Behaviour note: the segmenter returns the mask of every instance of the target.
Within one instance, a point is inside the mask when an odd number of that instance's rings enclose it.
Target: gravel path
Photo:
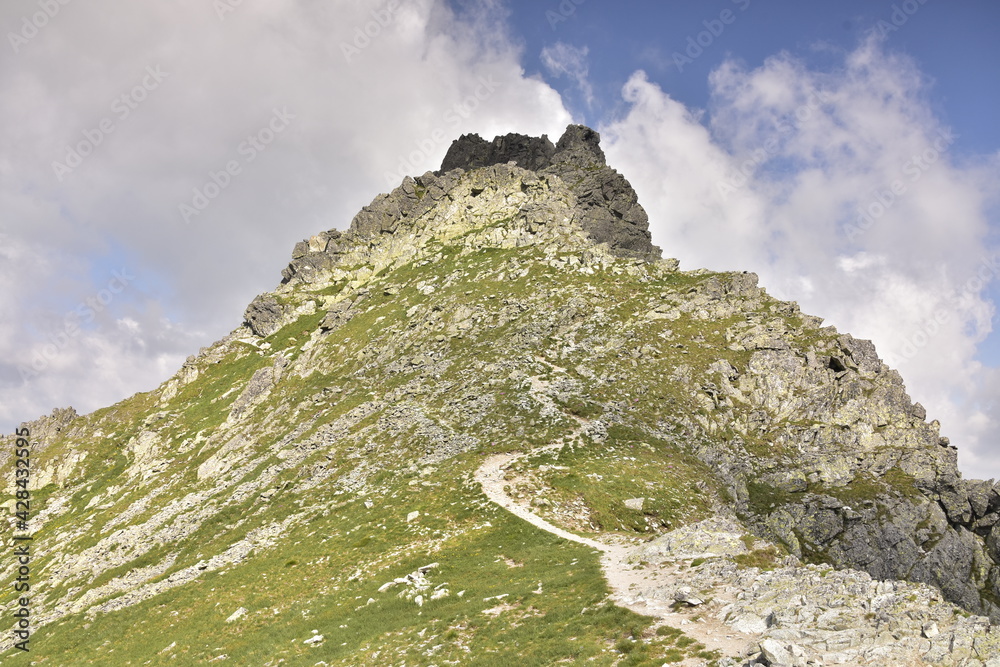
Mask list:
[[[668,603],[651,594],[654,590],[677,586],[677,566],[648,565],[633,557],[640,547],[633,544],[623,544],[618,536],[607,536],[607,542],[586,538],[566,531],[534,513],[530,508],[510,497],[503,488],[511,482],[505,480],[506,470],[515,460],[535,454],[546,449],[556,449],[560,445],[550,445],[531,452],[518,454],[503,454],[490,456],[476,471],[475,478],[481,485],[484,493],[491,501],[534,526],[565,539],[590,547],[601,552],[602,571],[613,593],[611,599],[617,604],[640,614],[660,619],[657,625],[668,625],[680,629],[688,636],[702,643],[710,650],[719,650],[725,658],[745,655],[749,644],[757,644],[758,636],[739,633],[713,617],[690,620],[697,614],[697,607],[687,611],[673,611]],[[707,664],[699,659],[690,659],[678,664],[688,667]]]

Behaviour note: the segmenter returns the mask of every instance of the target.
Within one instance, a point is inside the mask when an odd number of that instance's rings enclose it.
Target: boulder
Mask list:
[[[779,642],[773,639],[766,639],[759,644],[762,656],[768,665],[772,667],[789,667],[793,664],[794,658],[791,652],[787,649]]]
[[[244,314],[245,323],[256,336],[265,337],[275,332],[281,328],[284,309],[273,295],[258,295],[247,308]]]

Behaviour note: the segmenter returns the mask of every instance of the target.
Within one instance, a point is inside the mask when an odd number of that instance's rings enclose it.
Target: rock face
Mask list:
[[[401,187],[389,195],[383,195],[357,217],[351,227],[367,233],[394,231],[400,220],[420,214],[440,198],[464,171],[511,163],[540,175],[555,174],[564,180],[578,199],[576,210],[578,222],[595,241],[608,244],[615,254],[653,259],[660,258],[660,250],[651,244],[647,216],[630,184],[619,173],[607,166],[598,133],[583,126],[570,126],[555,146],[544,136],[537,138],[516,134],[509,134],[489,142],[474,134],[465,135],[453,142],[438,172],[420,177],[414,181],[406,180]],[[430,202],[423,203],[424,193],[430,196]]]
[[[137,655],[157,627],[164,661],[260,664],[304,661],[301,651],[337,647],[339,662],[459,664],[481,646],[513,646],[511,630],[544,644],[552,661],[608,660],[608,645],[636,651],[661,664],[672,650],[651,631],[637,638],[625,621],[600,606],[600,567],[590,550],[558,544],[501,513],[472,482],[475,470],[490,453],[540,451],[509,484],[555,524],[592,535],[651,540],[647,557],[683,554],[713,576],[689,578],[683,604],[708,609],[718,600],[710,581],[748,587],[724,621],[761,635],[754,650],[763,662],[837,654],[878,664],[879,655],[916,656],[930,664],[988,665],[997,636],[977,614],[1000,621],[1000,485],[960,478],[954,449],[872,347],[767,294],[752,273],[683,272],[650,243],[646,216],[625,178],[607,166],[595,131],[572,125],[554,146],[546,137],[459,138],[438,171],[410,178],[360,211],[345,230],[327,230],[297,244],[277,288],[254,299],[234,332],[193,356],[162,386],[86,416],[63,410],[32,423],[33,506],[35,627],[49,627],[54,664],[73,664],[76,655]],[[427,562],[441,563],[420,585],[378,590]],[[791,612],[787,587],[805,586],[825,601]],[[755,561],[775,552],[788,559],[776,573],[756,571]],[[401,594],[417,616],[398,615]],[[520,659],[511,650],[494,656],[498,663]],[[558,618],[558,632],[534,618]],[[10,582],[13,560],[0,563]],[[497,622],[469,623],[481,613]],[[843,608],[848,597],[864,610]],[[254,642],[238,639],[252,627]]]
[[[490,143],[476,134],[464,135],[453,142],[444,159],[439,174],[457,169],[469,170],[499,164],[514,162],[522,168],[533,171],[538,171],[550,166],[556,148],[546,135],[536,138],[512,133],[501,137],[497,137]]]
[[[457,169],[466,170],[511,162],[531,171],[556,174],[566,181],[578,199],[579,223],[595,241],[608,244],[615,254],[648,258],[660,258],[660,249],[652,245],[648,227],[648,218],[630,184],[616,171],[607,166],[605,156],[599,145],[600,135],[592,129],[578,125],[570,125],[554,147],[544,134],[540,139],[512,133],[488,143],[477,135],[464,135],[453,143],[445,157],[439,174]]]
[[[889,665],[989,665],[1000,657],[1000,630],[981,617],[971,617],[943,601],[940,592],[926,585],[897,581],[877,581],[864,572],[834,570],[828,566],[804,565],[791,555],[763,567],[740,568],[737,561],[747,553],[739,527],[730,522],[710,520],[682,528],[652,542],[642,557],[660,569],[675,567],[678,573],[672,587],[638,585],[635,592],[651,600],[677,599],[679,595],[691,596],[711,590],[714,599],[698,611],[702,616],[719,618],[735,631],[757,637],[747,650],[758,659],[751,664],[786,665],[850,665],[879,667]]]
[[[544,134],[540,139],[512,133],[489,142],[476,135],[464,135],[453,143],[443,161],[442,170],[413,178],[408,177],[392,193],[380,195],[354,217],[349,232],[363,236],[391,234],[408,229],[413,222],[441,204],[468,195],[475,197],[491,186],[487,180],[481,189],[460,187],[475,177],[466,173],[487,168],[512,164],[533,174],[523,184],[527,190],[537,183],[544,183],[555,189],[566,190],[574,196],[567,203],[566,215],[596,242],[603,243],[617,256],[657,260],[662,251],[651,243],[647,216],[629,182],[616,171],[607,166],[604,154],[599,145],[599,134],[587,127],[570,125],[555,147]],[[340,232],[331,229],[297,245],[290,266],[282,273],[285,281],[312,282],[337,265],[341,253]],[[530,216],[531,210],[521,209],[517,214]]]

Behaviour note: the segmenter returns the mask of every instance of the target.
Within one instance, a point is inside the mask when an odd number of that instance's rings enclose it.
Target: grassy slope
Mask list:
[[[746,354],[725,347],[725,322],[643,320],[642,316],[663,295],[681,295],[712,276],[674,273],[648,277],[599,270],[594,276],[543,265],[535,251],[491,250],[462,255],[447,247],[433,264],[412,264],[374,280],[360,314],[318,343],[318,351],[303,350],[325,313],[309,314],[271,336],[267,352],[241,342],[229,343],[217,363],[200,362],[200,376],[165,405],[156,406],[159,393],[141,394],[82,419],[87,431],[107,434],[63,439],[47,451],[50,458],[84,448],[89,454],[66,489],[45,489],[49,502],[65,497],[69,503],[38,531],[38,544],[76,553],[98,546],[112,531],[151,519],[169,503],[197,490],[211,512],[187,538],[175,543],[139,546],[128,564],[56,584],[54,551],[35,562],[44,600],[78,598],[70,589],[104,584],[170,556],[174,563],[150,581],[160,581],[229,547],[255,530],[293,514],[300,517],[272,548],[257,548],[246,559],[113,613],[71,614],[34,634],[36,664],[195,664],[226,654],[231,664],[447,664],[540,664],[595,659],[594,664],[658,664],[680,657],[676,635],[650,633],[650,620],[603,603],[607,594],[594,553],[539,531],[489,505],[471,482],[471,473],[488,452],[526,449],[568,435],[577,424],[574,415],[614,422],[606,441],[585,440],[543,477],[555,500],[581,500],[599,528],[635,534],[662,531],[705,516],[715,489],[705,466],[683,451],[683,432],[670,440],[655,439],[642,424],[672,432],[672,415],[706,409],[670,378],[679,366],[702,370],[720,358],[745,366]],[[276,472],[267,498],[256,492],[233,502],[233,485],[219,491],[194,473],[223,443],[210,440],[248,379],[280,351],[293,360],[310,353],[323,367],[308,377],[288,376],[250,417],[260,438],[250,444],[248,480],[280,467],[277,443],[307,417],[313,425],[295,439],[302,442],[369,401],[376,401],[373,413],[351,425],[342,439],[314,449],[296,467]],[[420,429],[387,430],[384,419],[392,406],[407,403],[395,393],[415,383],[422,387],[413,400],[433,422],[476,443],[466,453],[422,471],[412,464],[437,443]],[[129,461],[122,444],[150,427],[163,438],[163,473],[122,483]],[[393,588],[379,594],[378,587],[433,561],[441,564],[428,575],[434,587],[445,583],[450,595],[418,606]],[[560,414],[545,414],[527,394],[532,375],[566,388],[557,398]],[[360,495],[337,482],[364,459],[375,463]],[[456,308],[471,303],[479,308],[473,328],[454,334]],[[301,489],[302,475],[323,468],[339,471],[311,489]],[[390,360],[421,355],[433,361],[387,371]],[[621,499],[642,496],[650,499],[642,511],[625,509]],[[336,286],[300,298],[320,301],[340,290]],[[326,638],[317,647],[303,644],[315,628]],[[225,621],[240,606],[250,611],[238,622]],[[462,413],[456,401],[474,401],[476,409]],[[8,652],[1,659],[16,665],[27,661]]]

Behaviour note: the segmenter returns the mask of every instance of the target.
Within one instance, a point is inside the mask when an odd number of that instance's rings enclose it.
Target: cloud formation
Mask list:
[[[0,5],[0,26],[17,36],[0,66],[0,286],[0,352],[0,424],[7,433],[19,422],[68,404],[86,412],[153,387],[176,371],[186,356],[238,326],[244,308],[256,294],[274,288],[295,242],[325,229],[345,228],[360,207],[398,183],[400,169],[415,175],[438,167],[451,140],[466,131],[491,136],[512,131],[558,135],[571,120],[558,94],[540,80],[524,77],[519,52],[502,28],[505,16],[501,3],[481,2],[457,15],[441,0],[305,3],[283,0],[265,3],[181,1],[149,5],[97,1],[65,4],[26,40],[20,32],[40,8],[36,2],[11,2]],[[125,285],[115,281],[115,271],[132,276]]]
[[[559,78],[565,75],[576,87],[580,92],[588,108],[592,108],[594,101],[594,93],[592,85],[589,80],[589,67],[587,59],[589,52],[588,47],[577,47],[561,42],[542,49],[541,58],[542,63],[553,77]]]
[[[929,85],[911,59],[888,51],[875,36],[844,56],[841,68],[816,72],[788,54],[776,55],[754,70],[728,60],[710,77],[710,103],[706,111],[687,110],[638,71],[623,88],[628,113],[603,129],[610,162],[630,178],[649,212],[655,242],[688,267],[757,270],[770,293],[799,301],[805,312],[821,315],[841,330],[874,340],[881,356],[902,374],[914,399],[924,404],[959,448],[962,467],[978,476],[1000,476],[1000,454],[993,438],[1000,425],[995,399],[996,373],[976,361],[977,346],[990,331],[994,308],[984,289],[1000,270],[1000,254],[989,244],[987,220],[1000,179],[996,160],[966,162],[950,153],[954,135],[933,113],[927,95]]]
[[[524,76],[520,49],[504,28],[507,13],[499,0],[469,3],[456,14],[444,0],[384,0],[323,4],[277,0],[263,4],[182,0],[169,4],[69,3],[31,32],[38,3],[23,0],[0,5],[0,26],[16,35],[0,69],[0,303],[0,396],[0,427],[9,432],[18,422],[70,403],[85,412],[154,386],[178,369],[184,357],[232,330],[252,296],[274,287],[294,242],[326,228],[345,228],[357,210],[402,177],[437,168],[451,140],[463,132],[559,135],[571,118],[559,94],[539,77]],[[975,359],[995,311],[984,290],[1000,269],[987,235],[987,211],[995,207],[1000,156],[969,159],[953,154],[953,135],[928,102],[929,85],[913,62],[872,38],[844,56],[837,68],[819,72],[783,53],[752,69],[730,60],[712,73],[707,109],[686,108],[637,71],[621,91],[628,113],[601,128],[609,162],[630,179],[650,214],[654,241],[689,268],[756,270],[771,293],[796,300],[840,329],[874,340],[883,358],[901,371],[912,394],[960,448],[960,464],[975,476],[1000,476],[1000,455],[992,438],[1000,426],[1000,375]],[[589,105],[595,103],[585,48],[557,42],[541,55],[551,77],[567,76]]]

